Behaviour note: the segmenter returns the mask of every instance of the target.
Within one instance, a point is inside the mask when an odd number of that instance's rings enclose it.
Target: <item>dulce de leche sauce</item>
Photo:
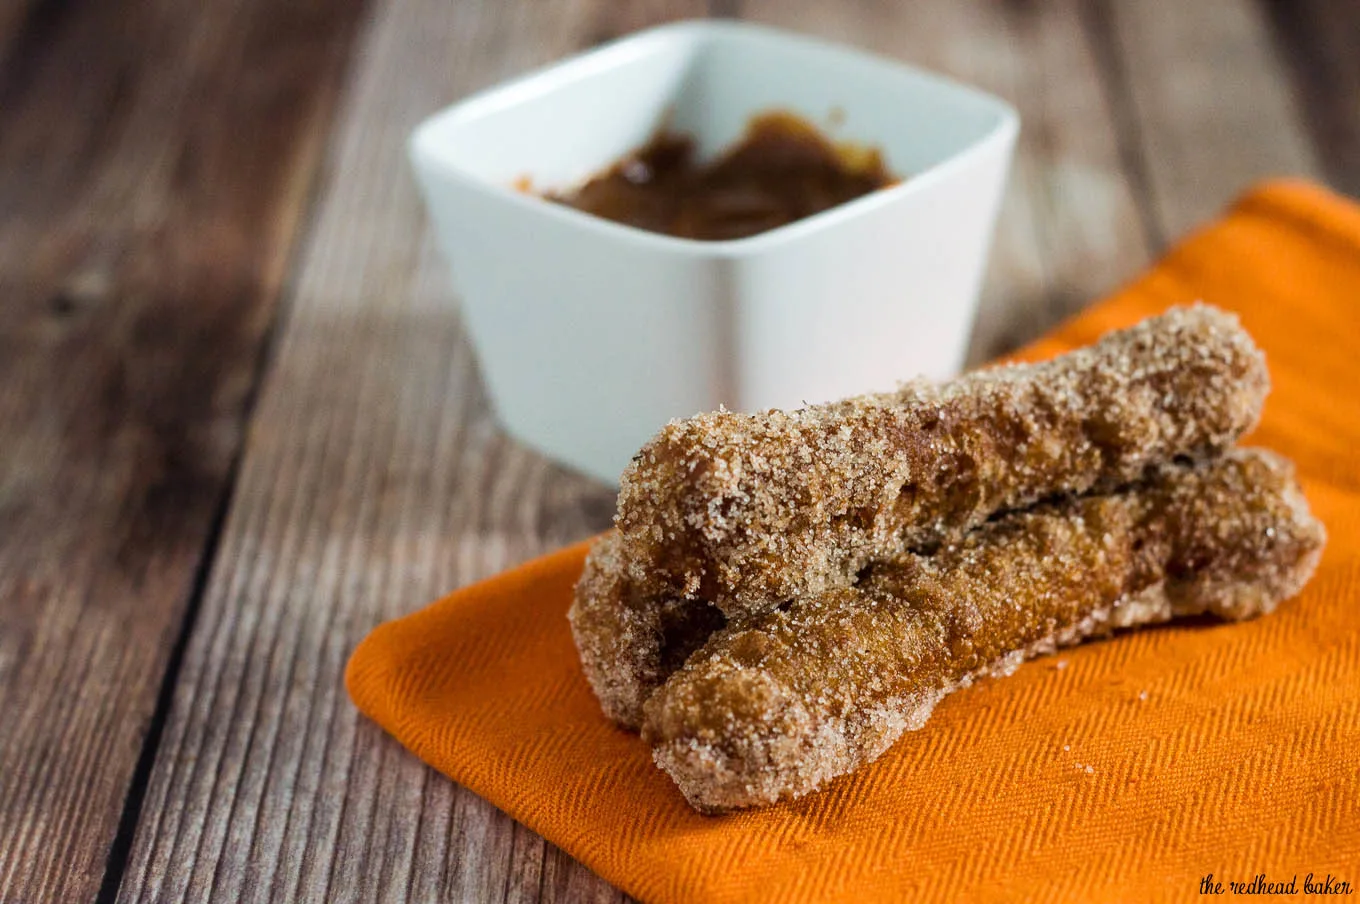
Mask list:
[[[886,170],[879,150],[829,141],[814,125],[788,112],[770,112],[753,117],[741,138],[710,162],[698,162],[692,137],[663,130],[649,142],[571,192],[545,194],[546,199],[620,223],[663,234],[699,240],[725,240],[751,236],[799,220],[899,181]]]

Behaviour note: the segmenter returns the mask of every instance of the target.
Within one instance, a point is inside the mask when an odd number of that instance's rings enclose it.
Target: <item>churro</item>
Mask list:
[[[641,450],[623,474],[616,522],[634,593],[653,599],[700,599],[716,604],[728,617],[755,614],[786,601],[849,585],[868,562],[955,538],[999,511],[1021,508],[1056,494],[1107,491],[1137,478],[1150,466],[1178,456],[1205,457],[1218,453],[1256,423],[1269,385],[1263,357],[1233,316],[1207,306],[1180,307],[1050,362],[985,369],[939,386],[915,381],[894,392],[782,412],[749,415],[721,411],[672,422]]]
[[[1044,504],[998,518],[928,555],[903,553],[872,565],[857,584],[810,596],[717,632],[646,702],[644,732],[658,765],[671,775],[693,807],[708,812],[755,806],[805,794],[877,758],[906,731],[921,728],[940,698],[980,677],[1008,674],[1029,657],[1121,628],[1206,612],[1237,620],[1268,612],[1303,586],[1319,559],[1325,535],[1296,486],[1291,464],[1269,453],[1241,449],[1207,463],[1161,465],[1134,487],[1112,494]]]
[[[584,672],[607,717],[624,727],[639,728],[645,701],[708,637],[726,623],[721,611],[702,601],[650,596],[638,593],[627,575],[617,533],[606,534],[592,546],[568,616]]]

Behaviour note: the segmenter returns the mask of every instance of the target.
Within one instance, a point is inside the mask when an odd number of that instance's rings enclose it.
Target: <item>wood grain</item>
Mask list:
[[[1140,161],[1159,249],[1220,211],[1253,182],[1274,175],[1319,176],[1317,155],[1290,90],[1289,83],[1260,7],[1249,0],[1178,4],[1173,15],[1161,5],[1094,0],[1089,21],[1108,47],[1118,102],[1127,104],[1129,131],[1125,136],[1131,159]]]
[[[550,464],[504,436],[492,420],[405,158],[405,137],[417,121],[460,95],[575,49],[601,35],[602,11],[588,5],[390,0],[380,6],[359,50],[313,228],[301,256],[289,315],[252,424],[235,496],[157,756],[120,901],[242,900],[618,900],[619,893],[476,797],[438,776],[358,715],[342,689],[342,667],[355,645],[376,623],[410,611],[444,592],[607,526],[612,513],[613,491]]]
[[[1308,127],[1325,174],[1332,185],[1349,194],[1360,197],[1360,4],[1353,0],[1262,0],[1294,89],[1294,100]]]
[[[0,22],[9,32],[0,72],[0,306],[0,652],[0,901],[89,901],[99,889],[152,714],[228,481],[259,359],[359,5],[349,0],[317,0],[285,6],[248,0],[205,6],[147,1],[120,4],[46,0]]]

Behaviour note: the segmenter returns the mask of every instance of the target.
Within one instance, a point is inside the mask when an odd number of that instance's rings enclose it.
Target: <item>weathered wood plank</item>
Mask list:
[[[1125,135],[1134,157],[1142,162],[1159,245],[1166,244],[1215,214],[1255,180],[1275,175],[1319,176],[1318,162],[1259,6],[1247,0],[1178,4],[1174,10],[1160,5],[1093,0],[1088,23],[1110,49],[1115,91],[1127,97],[1135,134]]]
[[[1360,197],[1360,4],[1352,0],[1262,0],[1294,88],[1294,97],[1308,127],[1325,174],[1333,186],[1352,195]]]
[[[0,712],[0,901],[89,901],[99,889],[165,672],[230,473],[265,336],[360,7],[358,0],[310,0],[285,6],[254,0],[230,0],[205,6],[149,1],[119,4],[44,0],[6,5],[0,31],[0,310]]]
[[[405,157],[404,140],[415,122],[461,94],[562,54],[607,34],[607,15],[592,5],[392,0],[379,6],[357,60],[313,231],[302,254],[291,311],[253,423],[233,502],[152,775],[120,900],[540,900],[592,896],[617,901],[619,894],[483,801],[435,774],[356,713],[342,689],[342,667],[357,641],[377,623],[416,608],[444,592],[608,525],[613,491],[554,466],[506,438],[492,422],[447,284],[445,266],[434,250]]]
[[[1101,87],[1100,70],[1072,0],[1049,3],[961,3],[938,0],[905,4],[832,4],[767,0],[743,4],[743,13],[749,17],[838,39],[959,78],[1009,100],[1021,114],[1022,131],[995,241],[991,266],[975,328],[970,360],[976,363],[1012,349],[1134,275],[1148,261],[1136,204],[1119,157],[1113,119]]]

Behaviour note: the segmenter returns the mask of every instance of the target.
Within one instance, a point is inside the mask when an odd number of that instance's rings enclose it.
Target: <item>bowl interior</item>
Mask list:
[[[738,138],[752,115],[773,109],[790,110],[821,126],[830,137],[879,147],[890,169],[902,176],[916,176],[960,153],[1004,127],[1013,115],[1005,104],[988,95],[904,65],[840,47],[747,25],[723,23],[687,23],[650,30],[556,65],[460,103],[422,124],[412,140],[416,155],[482,181],[508,186],[526,178],[534,190],[566,188],[590,176],[648,140],[661,127],[668,126],[695,136],[701,154],[712,154]]]

